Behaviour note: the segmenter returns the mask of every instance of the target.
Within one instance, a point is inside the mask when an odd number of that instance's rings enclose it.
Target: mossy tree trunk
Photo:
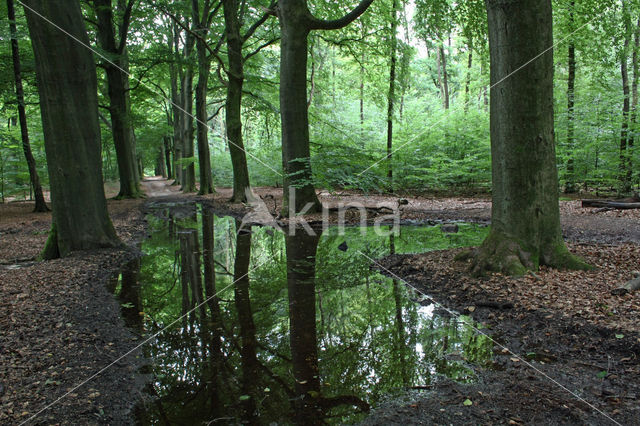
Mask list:
[[[558,197],[558,179],[554,141],[553,82],[554,65],[552,51],[547,52],[518,72],[514,71],[553,45],[551,0],[523,0],[517,1],[487,0],[491,66],[491,138],[493,183],[492,196],[492,228],[489,235],[475,255],[473,271],[479,275],[486,270],[518,275],[545,265],[560,268],[589,268],[586,264],[569,253],[562,238]]]
[[[310,155],[309,125],[307,99],[307,75],[308,35],[313,30],[330,30],[342,28],[354,21],[370,6],[373,0],[362,0],[359,5],[348,14],[337,20],[327,21],[316,18],[309,11],[306,0],[279,0],[277,9],[281,30],[280,96],[283,168],[284,176],[283,187],[284,193],[282,211],[283,216],[303,212],[310,213],[321,211],[322,206],[315,192],[312,173]],[[290,199],[290,188],[296,200]]]
[[[44,20],[49,20],[85,44],[90,44],[78,0],[25,0],[24,4],[35,57],[38,87],[51,191],[53,215],[51,232],[42,257],[51,258],[68,255],[71,251],[113,247],[121,245],[108,215],[103,183],[100,153],[101,143],[98,113],[96,65],[90,51],[69,36]]]

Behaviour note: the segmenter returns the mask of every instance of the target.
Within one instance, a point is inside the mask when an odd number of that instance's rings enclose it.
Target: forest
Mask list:
[[[627,0],[211,0],[7,0],[0,3],[0,396],[0,424],[637,424],[640,386],[640,151],[637,147],[640,69],[640,0]]]

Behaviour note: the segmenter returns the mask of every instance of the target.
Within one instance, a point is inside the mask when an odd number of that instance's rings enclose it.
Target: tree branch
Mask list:
[[[252,25],[242,37],[242,45],[255,33],[258,28],[266,22],[268,18],[275,15],[275,9],[277,5],[277,1],[274,0],[268,7],[263,16]]]
[[[355,20],[367,10],[374,0],[363,0],[351,12],[339,19],[333,20],[322,20],[315,17],[309,12],[309,29],[314,30],[333,30],[342,28],[348,25]]]
[[[263,49],[279,41],[281,37],[278,37],[273,39],[266,42],[258,47],[257,49],[250,53],[244,56],[243,60],[246,62],[249,59],[260,52]]]
[[[131,21],[131,16],[133,7],[136,1],[137,0],[129,0],[125,9],[121,26],[120,25],[119,31],[120,41],[118,47],[118,53],[121,54],[123,53],[126,46],[127,38]]]

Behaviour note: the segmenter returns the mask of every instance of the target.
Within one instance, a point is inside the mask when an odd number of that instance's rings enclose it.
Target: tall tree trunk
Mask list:
[[[49,20],[86,45],[90,44],[78,0],[25,0],[24,5],[36,63],[36,71],[52,199],[52,228],[42,256],[47,259],[68,255],[72,251],[121,246],[108,214],[101,171],[100,147],[101,143],[98,114],[97,81],[94,59],[89,51],[68,35],[51,25],[46,25],[42,18]]]
[[[358,6],[342,18],[331,21],[321,20],[313,16],[308,9],[306,0],[281,0],[278,4],[278,14],[281,30],[280,97],[284,183],[283,206],[281,214],[290,215],[303,212],[310,213],[320,211],[322,206],[315,192],[310,159],[309,134],[309,125],[307,105],[307,72],[308,36],[311,30],[330,30],[342,28],[357,19],[371,4],[374,0],[362,0]],[[290,191],[295,199],[291,200]]]
[[[227,96],[225,105],[226,125],[226,136],[233,169],[233,189],[232,202],[248,202],[247,196],[250,192],[250,181],[243,138],[241,115],[242,94],[244,79],[244,60],[242,51],[243,41],[240,31],[240,26],[238,14],[238,0],[223,0],[224,15],[229,67],[228,74]]]
[[[439,55],[441,64],[442,74],[442,83],[443,105],[444,110],[448,110],[450,106],[449,91],[448,77],[447,68],[446,53],[445,55],[444,45],[441,43],[439,47]]]
[[[626,7],[626,2],[623,2],[623,15],[625,31],[625,36],[622,54],[621,55],[621,73],[623,93],[623,100],[622,119],[619,155],[620,159],[619,174],[619,180],[620,184],[619,193],[625,194],[631,191],[631,182],[626,178],[631,171],[627,169],[629,160],[629,151],[628,147],[629,127],[630,103],[630,91],[628,71],[628,56],[632,30],[631,29],[631,22],[629,13]]]
[[[476,253],[473,270],[477,275],[487,271],[498,271],[517,276],[541,265],[562,268],[589,268],[586,264],[569,253],[562,238],[558,198],[558,182],[554,138],[553,55],[549,52],[527,66],[527,73],[517,73],[504,80],[512,71],[553,44],[551,0],[524,0],[508,3],[501,0],[487,0],[491,66],[491,137],[493,188],[492,193],[492,227],[489,235]]]
[[[577,190],[576,184],[574,151],[575,143],[575,90],[576,68],[575,44],[573,38],[569,41],[568,52],[568,74],[567,97],[568,104],[567,109],[567,148],[568,152],[567,171],[567,175],[565,189],[565,193],[575,193]],[[570,4],[569,23],[569,30],[573,31],[575,24],[574,19],[575,1],[571,0]]]
[[[468,56],[467,71],[465,85],[465,99],[464,110],[465,114],[469,112],[470,95],[471,75],[473,63],[473,40],[471,36],[469,36],[468,41]]]
[[[163,148],[166,174],[167,179],[173,179],[173,171],[171,159],[171,139],[168,135],[163,138]]]
[[[189,160],[182,167],[182,173],[181,188],[183,192],[196,192],[195,163],[193,116],[193,69],[190,63],[193,59],[194,38],[193,35],[187,32],[184,50],[184,58],[188,63],[184,71],[181,83],[181,103],[182,109],[181,113],[182,117],[182,160]]]
[[[205,42],[208,32],[207,19],[210,12],[209,7],[209,1],[205,1],[205,6],[202,13],[203,17],[200,17],[199,6],[199,0],[192,0],[192,8],[194,25],[194,29],[199,35],[196,41],[196,46],[198,61],[198,82],[196,86],[196,105],[197,139],[199,166],[200,184],[199,195],[210,194],[214,192],[208,136],[207,91],[207,86],[209,78],[210,66],[210,60],[208,56]]]
[[[395,92],[396,77],[397,55],[397,0],[392,0],[392,8],[390,42],[390,64],[389,81],[387,117],[387,176],[390,193],[394,191],[393,180],[393,167],[392,163],[393,141],[393,124],[394,114]]]
[[[21,67],[16,25],[14,4],[13,0],[7,0],[8,15],[11,41],[11,49],[15,82],[16,84],[16,93],[23,151],[27,162],[31,184],[34,190],[35,200],[35,205],[34,212],[45,212],[49,211],[45,201],[39,177],[36,166],[36,162],[31,150],[27,122],[25,107],[24,93],[21,74]]]
[[[314,188],[310,157],[308,112],[307,107],[307,65],[309,28],[295,5],[300,2],[296,0],[281,1],[279,7],[281,30],[280,102],[282,121],[282,146],[284,179],[283,186],[284,190],[283,197],[282,215],[290,215],[290,209],[293,214],[303,211],[309,202],[311,207],[307,212],[312,213],[322,210]],[[295,198],[290,199],[290,190]]]
[[[101,48],[110,55],[109,61],[103,63],[107,79],[108,93],[110,104],[109,109],[112,126],[112,134],[117,157],[120,183],[120,191],[117,198],[136,198],[142,196],[139,183],[139,176],[131,123],[131,116],[128,92],[128,75],[123,71],[128,71],[128,62],[126,52],[126,43],[117,44],[113,25],[114,17],[112,5],[112,0],[93,0],[98,23],[97,35]],[[120,31],[127,31],[129,28]]]
[[[631,105],[631,114],[630,123],[631,133],[628,138],[627,147],[629,151],[628,155],[627,172],[627,180],[632,186],[633,182],[633,158],[637,120],[638,98],[638,87],[640,76],[639,64],[640,46],[640,20],[639,18],[634,34],[634,47],[632,57],[632,62],[633,76],[631,94],[632,98]]]
[[[183,114],[181,110],[182,106],[182,97],[179,90],[179,80],[181,81],[181,74],[176,68],[176,63],[180,62],[179,44],[180,34],[177,24],[173,23],[172,28],[170,42],[171,48],[173,52],[173,56],[174,62],[169,65],[170,74],[171,98],[173,121],[173,135],[174,165],[173,170],[175,179],[174,184],[181,185],[182,182],[183,168],[181,164],[183,144]]]

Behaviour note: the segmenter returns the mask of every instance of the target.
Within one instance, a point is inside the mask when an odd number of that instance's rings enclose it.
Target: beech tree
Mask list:
[[[36,72],[49,175],[53,214],[51,231],[43,253],[45,259],[68,255],[71,251],[115,247],[121,244],[116,234],[108,214],[101,170],[100,147],[100,130],[98,118],[97,81],[95,64],[91,52],[77,41],[90,45],[78,0],[25,0],[24,5],[36,63]]]
[[[558,180],[554,139],[554,118],[553,85],[554,66],[552,51],[546,51],[553,45],[551,0],[521,0],[517,1],[487,0],[491,71],[491,109],[490,114],[492,166],[492,227],[489,235],[475,255],[473,270],[477,275],[486,270],[518,275],[542,265],[560,268],[585,269],[590,267],[569,253],[563,241],[560,222]]]
[[[131,111],[129,91],[128,71],[129,67],[126,49],[132,10],[135,0],[124,1],[120,0],[116,3],[122,16],[121,22],[117,26],[119,40],[116,39],[116,30],[114,26],[114,13],[112,0],[94,0],[94,4],[97,21],[97,35],[100,46],[108,56],[109,61],[104,61],[100,65],[105,71],[107,79],[111,127],[118,164],[120,187],[119,198],[135,198],[143,196],[139,184],[140,177],[136,157],[136,152],[131,121]]]
[[[36,162],[32,152],[29,137],[25,107],[24,93],[21,72],[21,66],[15,19],[15,10],[13,0],[7,0],[8,17],[9,21],[11,40],[11,49],[17,100],[18,104],[18,112],[21,131],[21,135],[23,151],[27,162],[31,184],[34,190],[35,202],[34,212],[48,212],[49,210],[45,201],[39,176],[36,167]]]
[[[284,178],[283,187],[284,191],[282,211],[282,215],[289,215],[290,209],[294,214],[304,211],[310,213],[320,211],[322,207],[314,189],[310,160],[308,107],[307,102],[307,75],[308,35],[313,30],[333,30],[345,27],[367,10],[374,0],[362,0],[356,8],[339,19],[333,20],[322,20],[312,15],[308,8],[306,0],[280,0],[277,9],[281,30],[280,91],[280,106],[282,134],[282,151]],[[289,192],[291,187],[295,196],[295,204],[290,206]],[[305,210],[309,204],[310,208]]]

